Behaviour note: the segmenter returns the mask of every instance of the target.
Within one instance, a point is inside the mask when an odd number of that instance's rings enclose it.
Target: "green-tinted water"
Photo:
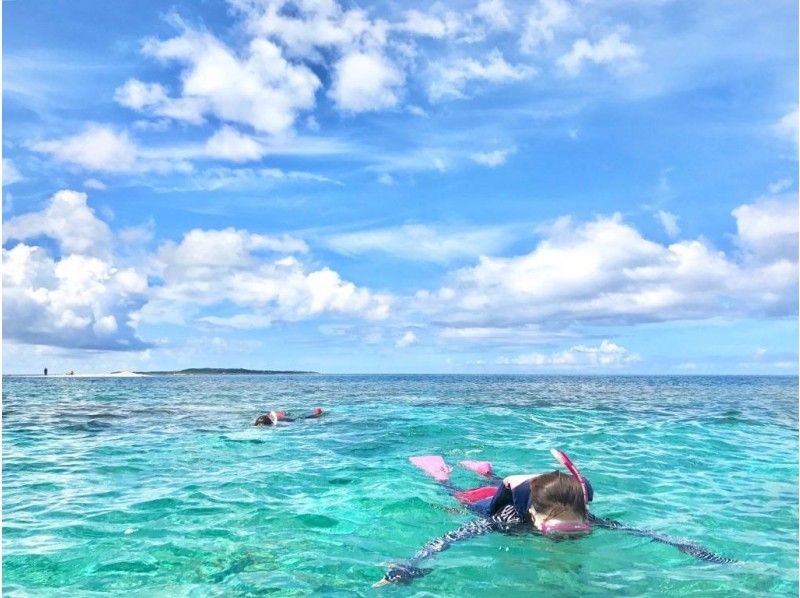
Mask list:
[[[3,379],[3,566],[5,595],[33,596],[113,594],[128,596],[367,595],[502,595],[511,592],[559,596],[584,595],[798,595],[798,446],[797,381],[793,378],[696,378],[420,376],[265,377],[160,377],[136,379]],[[723,566],[697,561],[670,547],[619,532],[599,530],[580,541],[556,542],[533,535],[487,535],[453,547],[432,561],[433,573],[409,586],[370,590],[386,563],[407,558],[424,542],[469,520],[469,513],[448,511],[454,500],[406,461],[411,454],[441,453],[453,464],[464,458],[491,460],[502,475],[553,469],[550,446],[562,447],[594,483],[594,513],[676,536],[690,538],[741,563]],[[327,418],[273,428],[251,428],[252,419],[273,406],[301,412],[317,404],[329,410]],[[480,484],[474,475],[457,469],[452,479],[465,486]]]

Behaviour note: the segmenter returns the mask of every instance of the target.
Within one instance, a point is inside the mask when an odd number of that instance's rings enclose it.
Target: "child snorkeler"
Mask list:
[[[500,478],[493,473],[490,462],[462,461],[461,465],[485,477],[496,485],[460,491],[448,480],[451,469],[440,456],[411,457],[410,461],[433,477],[457,499],[479,516],[461,527],[427,543],[409,560],[391,567],[373,588],[393,583],[406,583],[431,571],[418,567],[423,561],[448,548],[455,542],[495,531],[505,532],[534,531],[549,537],[578,537],[592,532],[593,527],[620,530],[674,546],[683,552],[705,561],[721,564],[734,562],[693,543],[673,538],[659,533],[626,526],[619,522],[596,517],[588,511],[588,504],[593,498],[592,486],[563,452],[551,448],[551,454],[570,471],[570,475],[555,471],[549,473],[516,475]]]
[[[258,417],[253,424],[256,426],[268,426],[275,425],[279,422],[294,422],[300,419],[313,419],[321,417],[324,413],[321,408],[317,407],[311,413],[299,418],[292,418],[284,411],[271,411]]]

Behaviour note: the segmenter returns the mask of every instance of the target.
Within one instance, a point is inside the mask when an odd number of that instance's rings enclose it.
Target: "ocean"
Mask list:
[[[86,379],[3,377],[3,592],[5,596],[344,596],[617,596],[798,596],[798,382],[796,377],[726,377],[309,375],[305,376],[158,376],[143,378]],[[390,563],[402,562],[426,542],[473,518],[438,485],[407,461],[411,455],[440,454],[454,467],[453,482],[464,487],[483,485],[476,475],[455,465],[462,459],[490,460],[499,475],[553,470],[550,447],[562,448],[591,481],[596,494],[590,509],[597,515],[695,542],[739,562],[722,566],[697,560],[671,547],[619,531],[599,530],[580,540],[556,541],[534,534],[490,534],[459,543],[424,564],[431,572],[409,585],[371,589]],[[262,429],[251,426],[256,416],[277,407],[301,415],[317,405],[326,411],[325,417]]]

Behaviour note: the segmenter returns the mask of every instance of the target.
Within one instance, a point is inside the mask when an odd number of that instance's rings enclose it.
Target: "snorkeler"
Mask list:
[[[275,425],[279,422],[294,422],[300,419],[315,419],[321,417],[324,413],[321,408],[317,407],[309,414],[299,418],[292,418],[284,411],[271,411],[258,417],[253,424],[256,426],[266,426]]]
[[[588,504],[593,498],[592,486],[563,452],[551,448],[551,454],[570,471],[570,476],[556,470],[550,473],[515,475],[502,478],[495,475],[489,462],[463,461],[459,464],[497,484],[463,491],[456,488],[449,480],[451,469],[440,456],[411,457],[409,461],[430,475],[469,509],[480,516],[457,529],[428,542],[410,560],[392,566],[373,587],[379,587],[392,583],[406,583],[431,571],[418,566],[421,562],[450,547],[453,543],[495,531],[505,532],[536,531],[549,537],[578,537],[592,532],[593,526],[620,530],[674,546],[683,552],[703,560],[720,564],[736,562],[715,554],[696,544],[647,530],[629,527],[619,522],[596,517],[588,511]]]

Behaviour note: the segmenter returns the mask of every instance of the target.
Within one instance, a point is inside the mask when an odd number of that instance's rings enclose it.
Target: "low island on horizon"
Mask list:
[[[293,374],[318,374],[320,372],[304,370],[254,370],[242,368],[188,368],[180,370],[158,371],[136,371],[135,374],[146,375],[270,375]]]

